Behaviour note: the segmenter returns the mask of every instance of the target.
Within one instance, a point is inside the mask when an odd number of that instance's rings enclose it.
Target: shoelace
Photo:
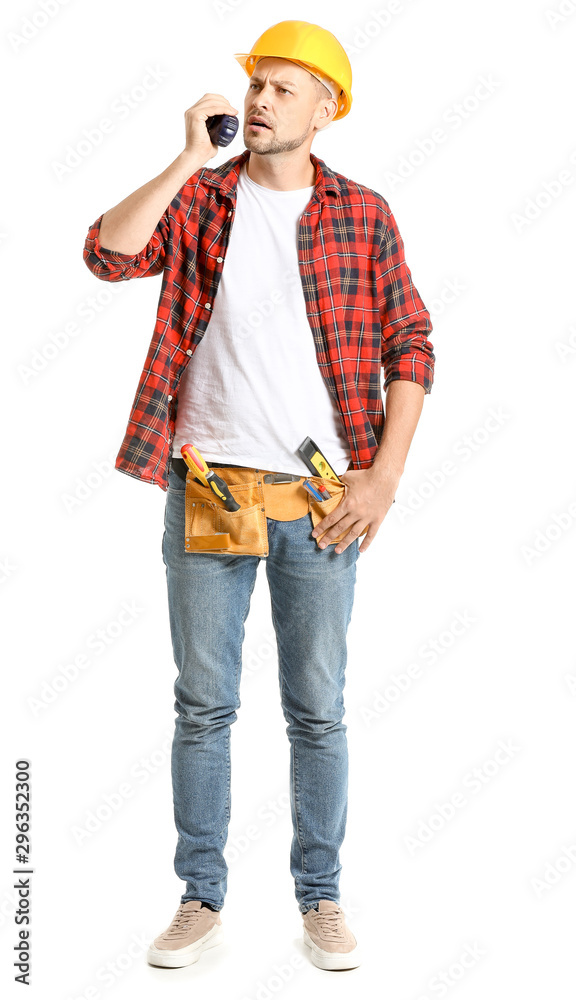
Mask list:
[[[340,908],[339,910],[329,910],[320,912],[312,910],[308,911],[312,914],[315,923],[320,926],[321,932],[328,938],[332,938],[336,939],[345,937],[343,925],[344,916],[343,912]]]
[[[172,922],[169,928],[165,933],[164,937],[172,939],[180,938],[186,936],[186,932],[189,928],[192,920],[197,919],[201,914],[201,910],[196,910],[192,909],[184,910],[185,904],[181,903],[179,907],[177,913]]]

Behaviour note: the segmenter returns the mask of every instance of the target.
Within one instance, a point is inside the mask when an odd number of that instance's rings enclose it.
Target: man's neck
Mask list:
[[[314,186],[316,182],[316,168],[310,159],[309,151],[307,151],[306,156],[298,162],[294,162],[290,157],[279,154],[270,156],[261,156],[252,152],[246,162],[246,170],[251,180],[260,185],[275,190],[288,191]]]

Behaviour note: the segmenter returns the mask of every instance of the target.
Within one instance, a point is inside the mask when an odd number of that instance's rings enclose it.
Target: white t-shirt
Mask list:
[[[299,220],[310,200],[314,186],[282,192],[254,183],[243,165],[238,178],[236,210],[220,282],[208,326],[180,381],[173,456],[181,458],[180,447],[191,442],[209,463],[213,461],[303,475],[312,474],[295,450],[310,436],[339,476],[347,470],[352,455],[340,413],[323,379],[318,363],[298,267],[297,236]]]

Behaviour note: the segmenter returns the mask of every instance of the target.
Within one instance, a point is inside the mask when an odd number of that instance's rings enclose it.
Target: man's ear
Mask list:
[[[328,127],[332,122],[338,106],[336,101],[334,99],[330,99],[323,104],[317,129],[322,130]]]

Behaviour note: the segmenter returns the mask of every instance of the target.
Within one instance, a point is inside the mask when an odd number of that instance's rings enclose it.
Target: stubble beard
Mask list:
[[[274,139],[274,133],[272,130],[269,138],[264,131],[261,135],[247,131],[245,143],[248,148],[259,155],[270,155],[293,150],[298,148],[308,139],[310,125],[312,121],[311,117],[305,130],[297,137],[290,139],[280,140]],[[251,140],[254,140],[254,148],[250,144]]]

